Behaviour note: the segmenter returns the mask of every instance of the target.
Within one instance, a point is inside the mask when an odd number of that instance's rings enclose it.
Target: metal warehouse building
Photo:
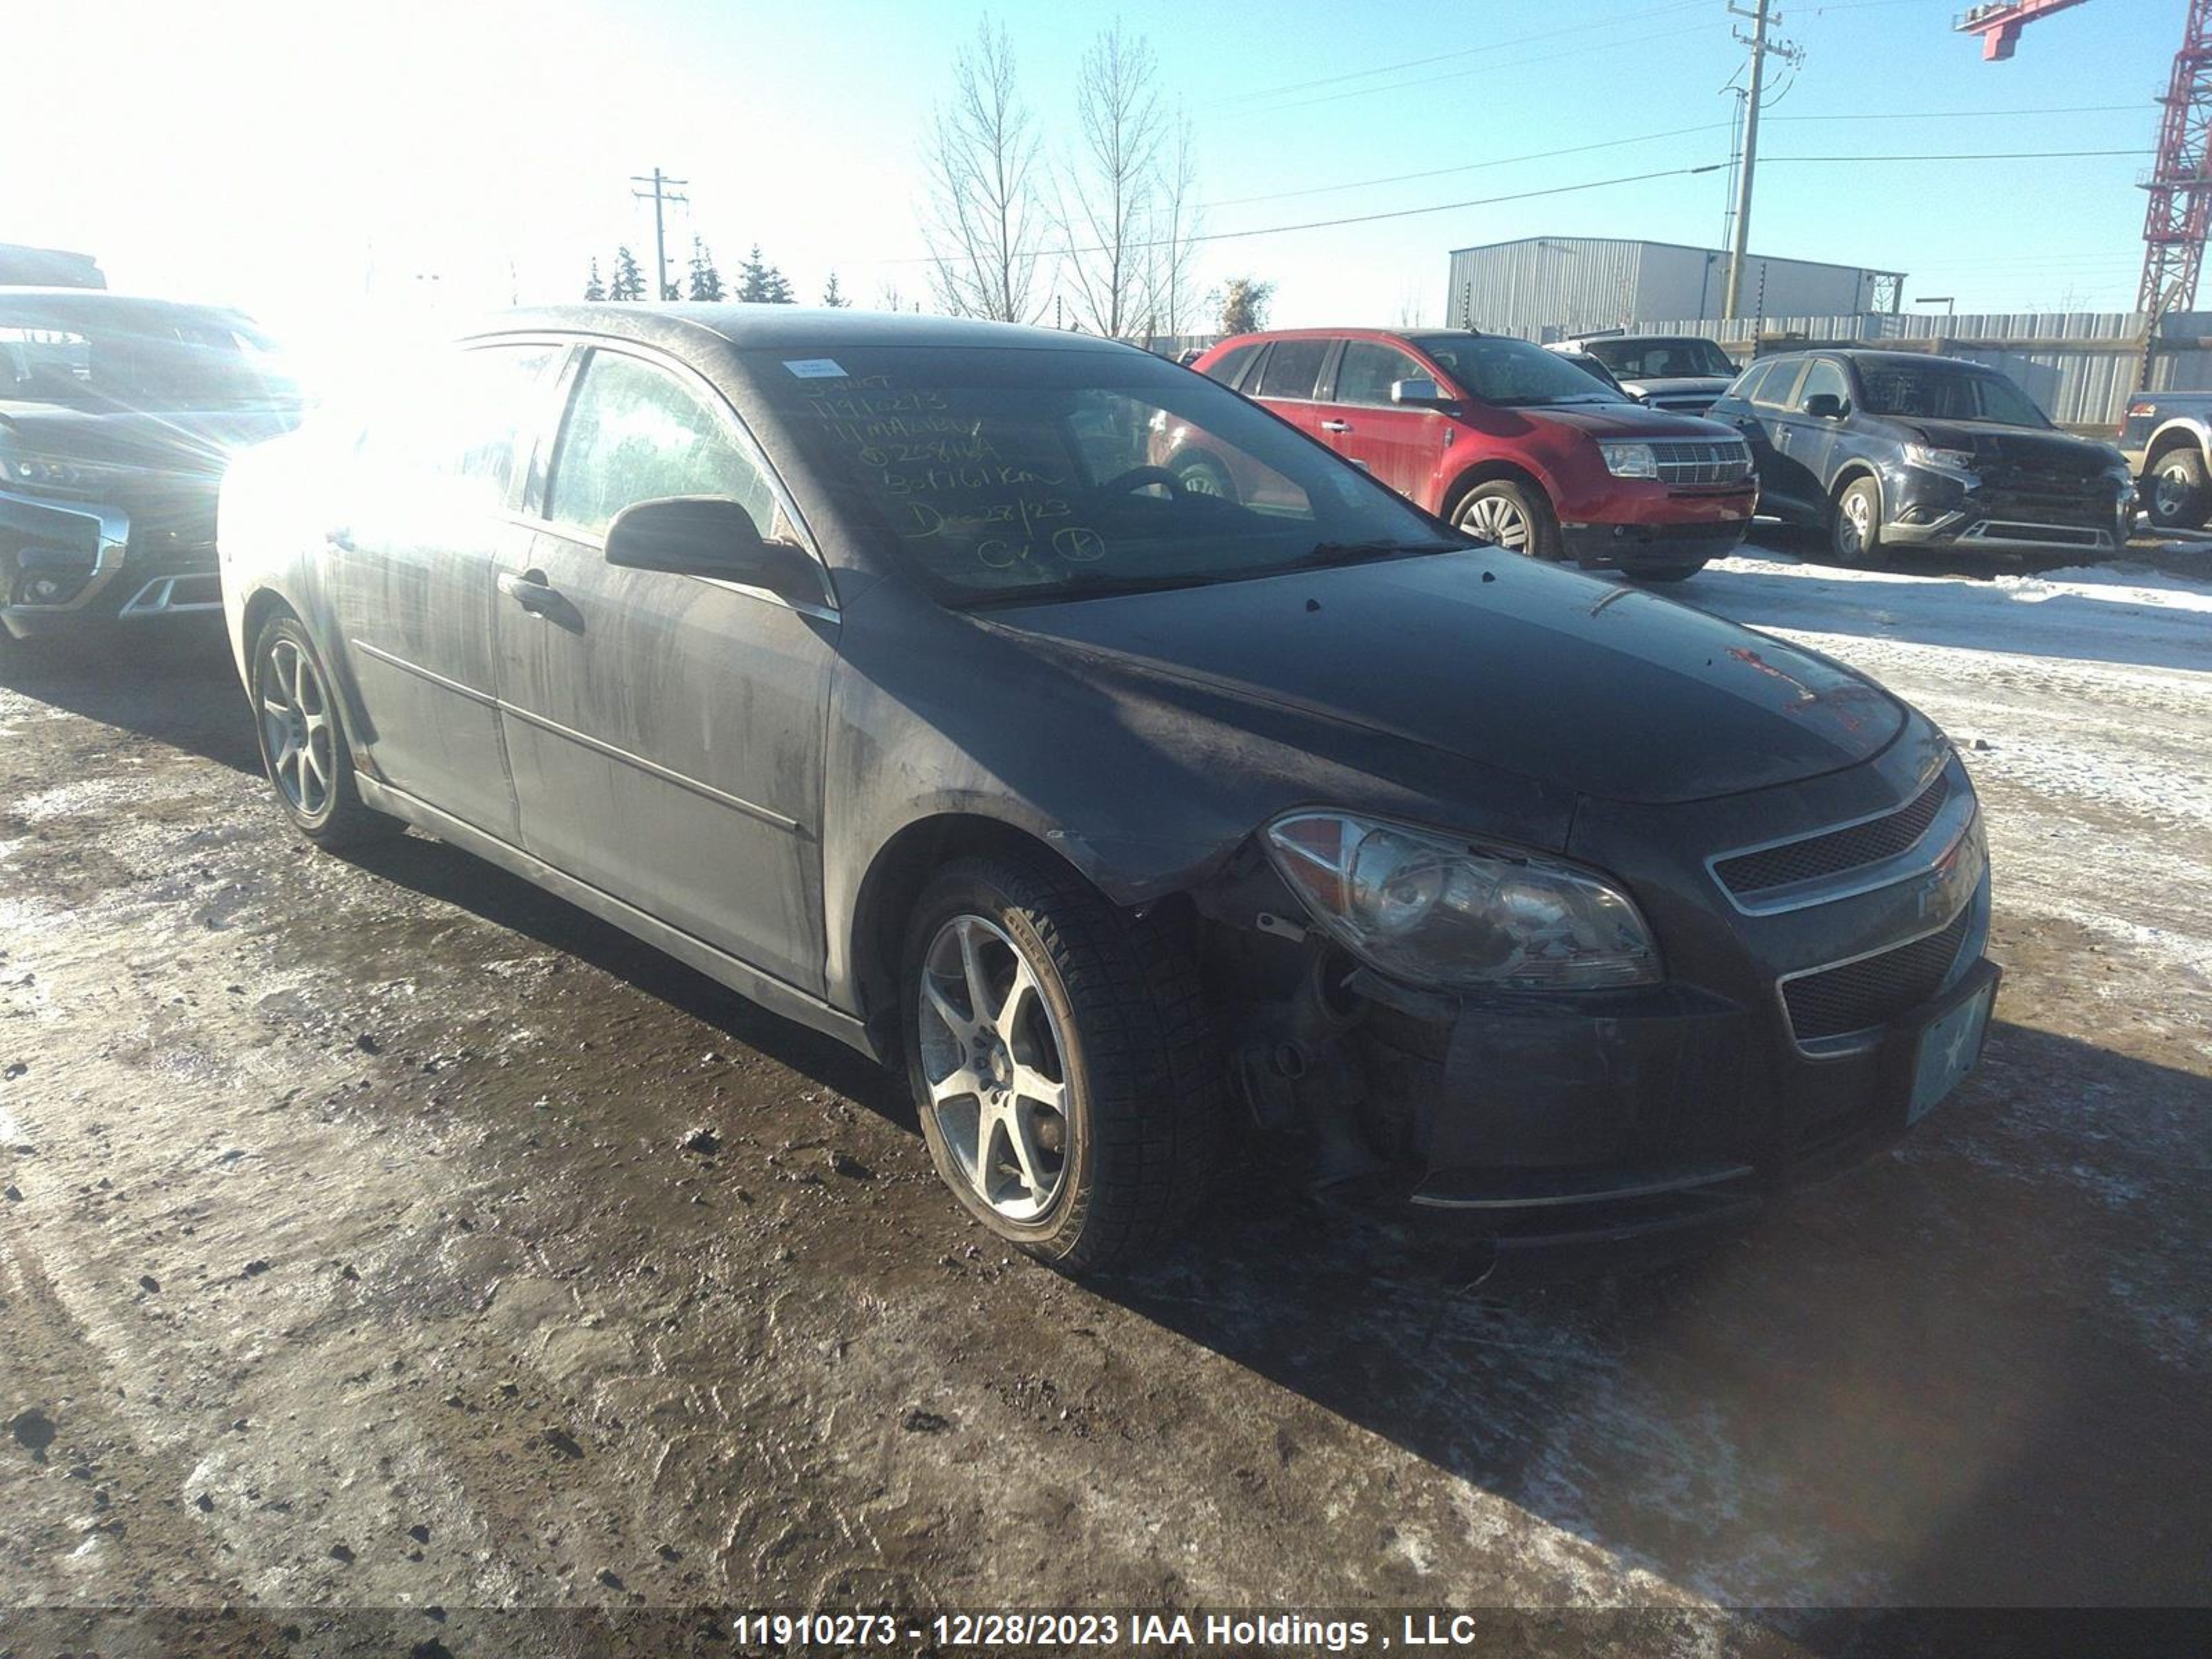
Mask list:
[[[1723,313],[1730,258],[1726,251],[1659,242],[1593,237],[1537,237],[1461,249],[1451,252],[1446,324],[1547,341],[1578,331],[1653,319],[1719,319]],[[1748,257],[1739,309],[1747,316],[1761,317],[1898,311],[1903,274],[1828,264],[1753,256]]]

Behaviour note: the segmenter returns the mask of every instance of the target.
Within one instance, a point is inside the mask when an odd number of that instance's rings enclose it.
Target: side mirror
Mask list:
[[[1804,402],[1802,412],[1813,418],[1826,420],[1841,420],[1846,412],[1845,401],[1837,394],[1822,392],[1809,395]]]
[[[804,550],[785,542],[764,541],[747,509],[732,500],[711,497],[675,497],[638,502],[623,510],[611,523],[605,540],[605,558],[612,566],[715,579],[761,588],[793,603],[823,605],[827,596],[818,568]]]
[[[1425,377],[1395,380],[1390,386],[1390,400],[1395,404],[1419,407],[1446,408],[1456,401],[1445,396],[1434,380]]]

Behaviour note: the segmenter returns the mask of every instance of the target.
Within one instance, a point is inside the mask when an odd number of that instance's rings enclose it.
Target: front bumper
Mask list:
[[[1784,1192],[1873,1155],[1906,1130],[1917,1099],[1927,1105],[1923,1044],[1969,1066],[1977,1055],[1949,1053],[1974,1017],[1949,1018],[1966,1005],[1994,995],[2001,971],[1984,957],[1990,921],[1990,879],[1978,805],[1961,764],[1929,732],[1875,763],[1791,787],[1678,807],[1586,806],[1574,849],[1630,879],[1668,954],[1668,982],[1632,990],[1562,995],[1437,995],[1389,986],[1363,969],[1351,981],[1371,1006],[1353,1033],[1363,1074],[1368,1139],[1389,1154],[1394,1197],[1490,1237],[1500,1253],[1604,1255],[1630,1244],[1645,1257],[1744,1226]],[[1899,817],[1934,801],[1916,838],[1869,862],[1831,870],[1814,864],[1754,893],[1730,890],[1746,857],[1784,854]]]
[[[137,516],[112,504],[0,490],[0,624],[18,639],[212,616],[221,611],[220,575],[212,532],[212,503],[185,502],[173,513],[143,512]]]
[[[1563,551],[1583,565],[1633,569],[1642,566],[1668,566],[1724,556],[1742,542],[1756,511],[1759,493],[1754,481],[1725,485],[1671,485],[1656,481],[1616,479],[1608,475],[1583,494],[1561,499],[1558,509]]]
[[[2126,545],[2137,508],[2133,480],[2104,476],[2072,481],[1961,474],[1920,467],[1897,467],[1886,472],[1882,480],[1885,518],[1881,539],[1891,545],[2112,554]]]
[[[1668,567],[1726,556],[1743,542],[1751,521],[1747,508],[1742,517],[1710,520],[1686,524],[1601,523],[1561,525],[1561,543],[1566,556],[1586,568],[1615,568],[1631,571],[1644,567]]]

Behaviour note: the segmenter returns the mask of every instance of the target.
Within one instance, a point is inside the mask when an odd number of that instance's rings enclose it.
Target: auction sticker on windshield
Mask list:
[[[794,376],[804,379],[846,378],[846,372],[836,361],[828,359],[808,359],[805,360],[785,360],[783,366]]]

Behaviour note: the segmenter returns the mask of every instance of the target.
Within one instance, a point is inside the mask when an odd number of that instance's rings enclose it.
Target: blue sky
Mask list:
[[[861,303],[927,290],[914,205],[930,115],[984,9],[935,0],[901,3],[404,0],[374,9],[238,0],[188,8],[125,1],[17,9],[9,23],[14,161],[0,183],[0,238],[84,247],[101,256],[118,287],[240,301],[282,325],[312,328],[361,303],[446,309],[574,296],[592,254],[650,245],[650,218],[627,179],[657,165],[691,181],[671,238],[704,234],[727,270],[756,240],[811,299],[831,269]],[[1131,1],[1118,7],[1036,3],[994,7],[1015,39],[1025,94],[1055,144],[1067,137],[1076,65],[1087,40],[1116,17],[1158,50],[1164,86],[1196,122],[1207,230],[1226,233],[1547,191],[1562,192],[1347,226],[1217,240],[1200,251],[1204,281],[1243,270],[1275,282],[1277,323],[1437,321],[1450,247],[1540,233],[1717,241],[1726,202],[1723,173],[1562,189],[1728,160],[1729,82],[1742,61],[1723,0]],[[1779,9],[1807,58],[1768,110],[1753,241],[1759,252],[1907,270],[1908,295],[1955,294],[1960,310],[2126,309],[2133,301],[2155,106],[2182,24],[2183,0],[2091,0],[2028,30],[2013,62],[1990,64],[1949,27],[1956,0],[1799,0]],[[2011,161],[1837,162],[1788,157],[2112,149],[2125,155]]]

